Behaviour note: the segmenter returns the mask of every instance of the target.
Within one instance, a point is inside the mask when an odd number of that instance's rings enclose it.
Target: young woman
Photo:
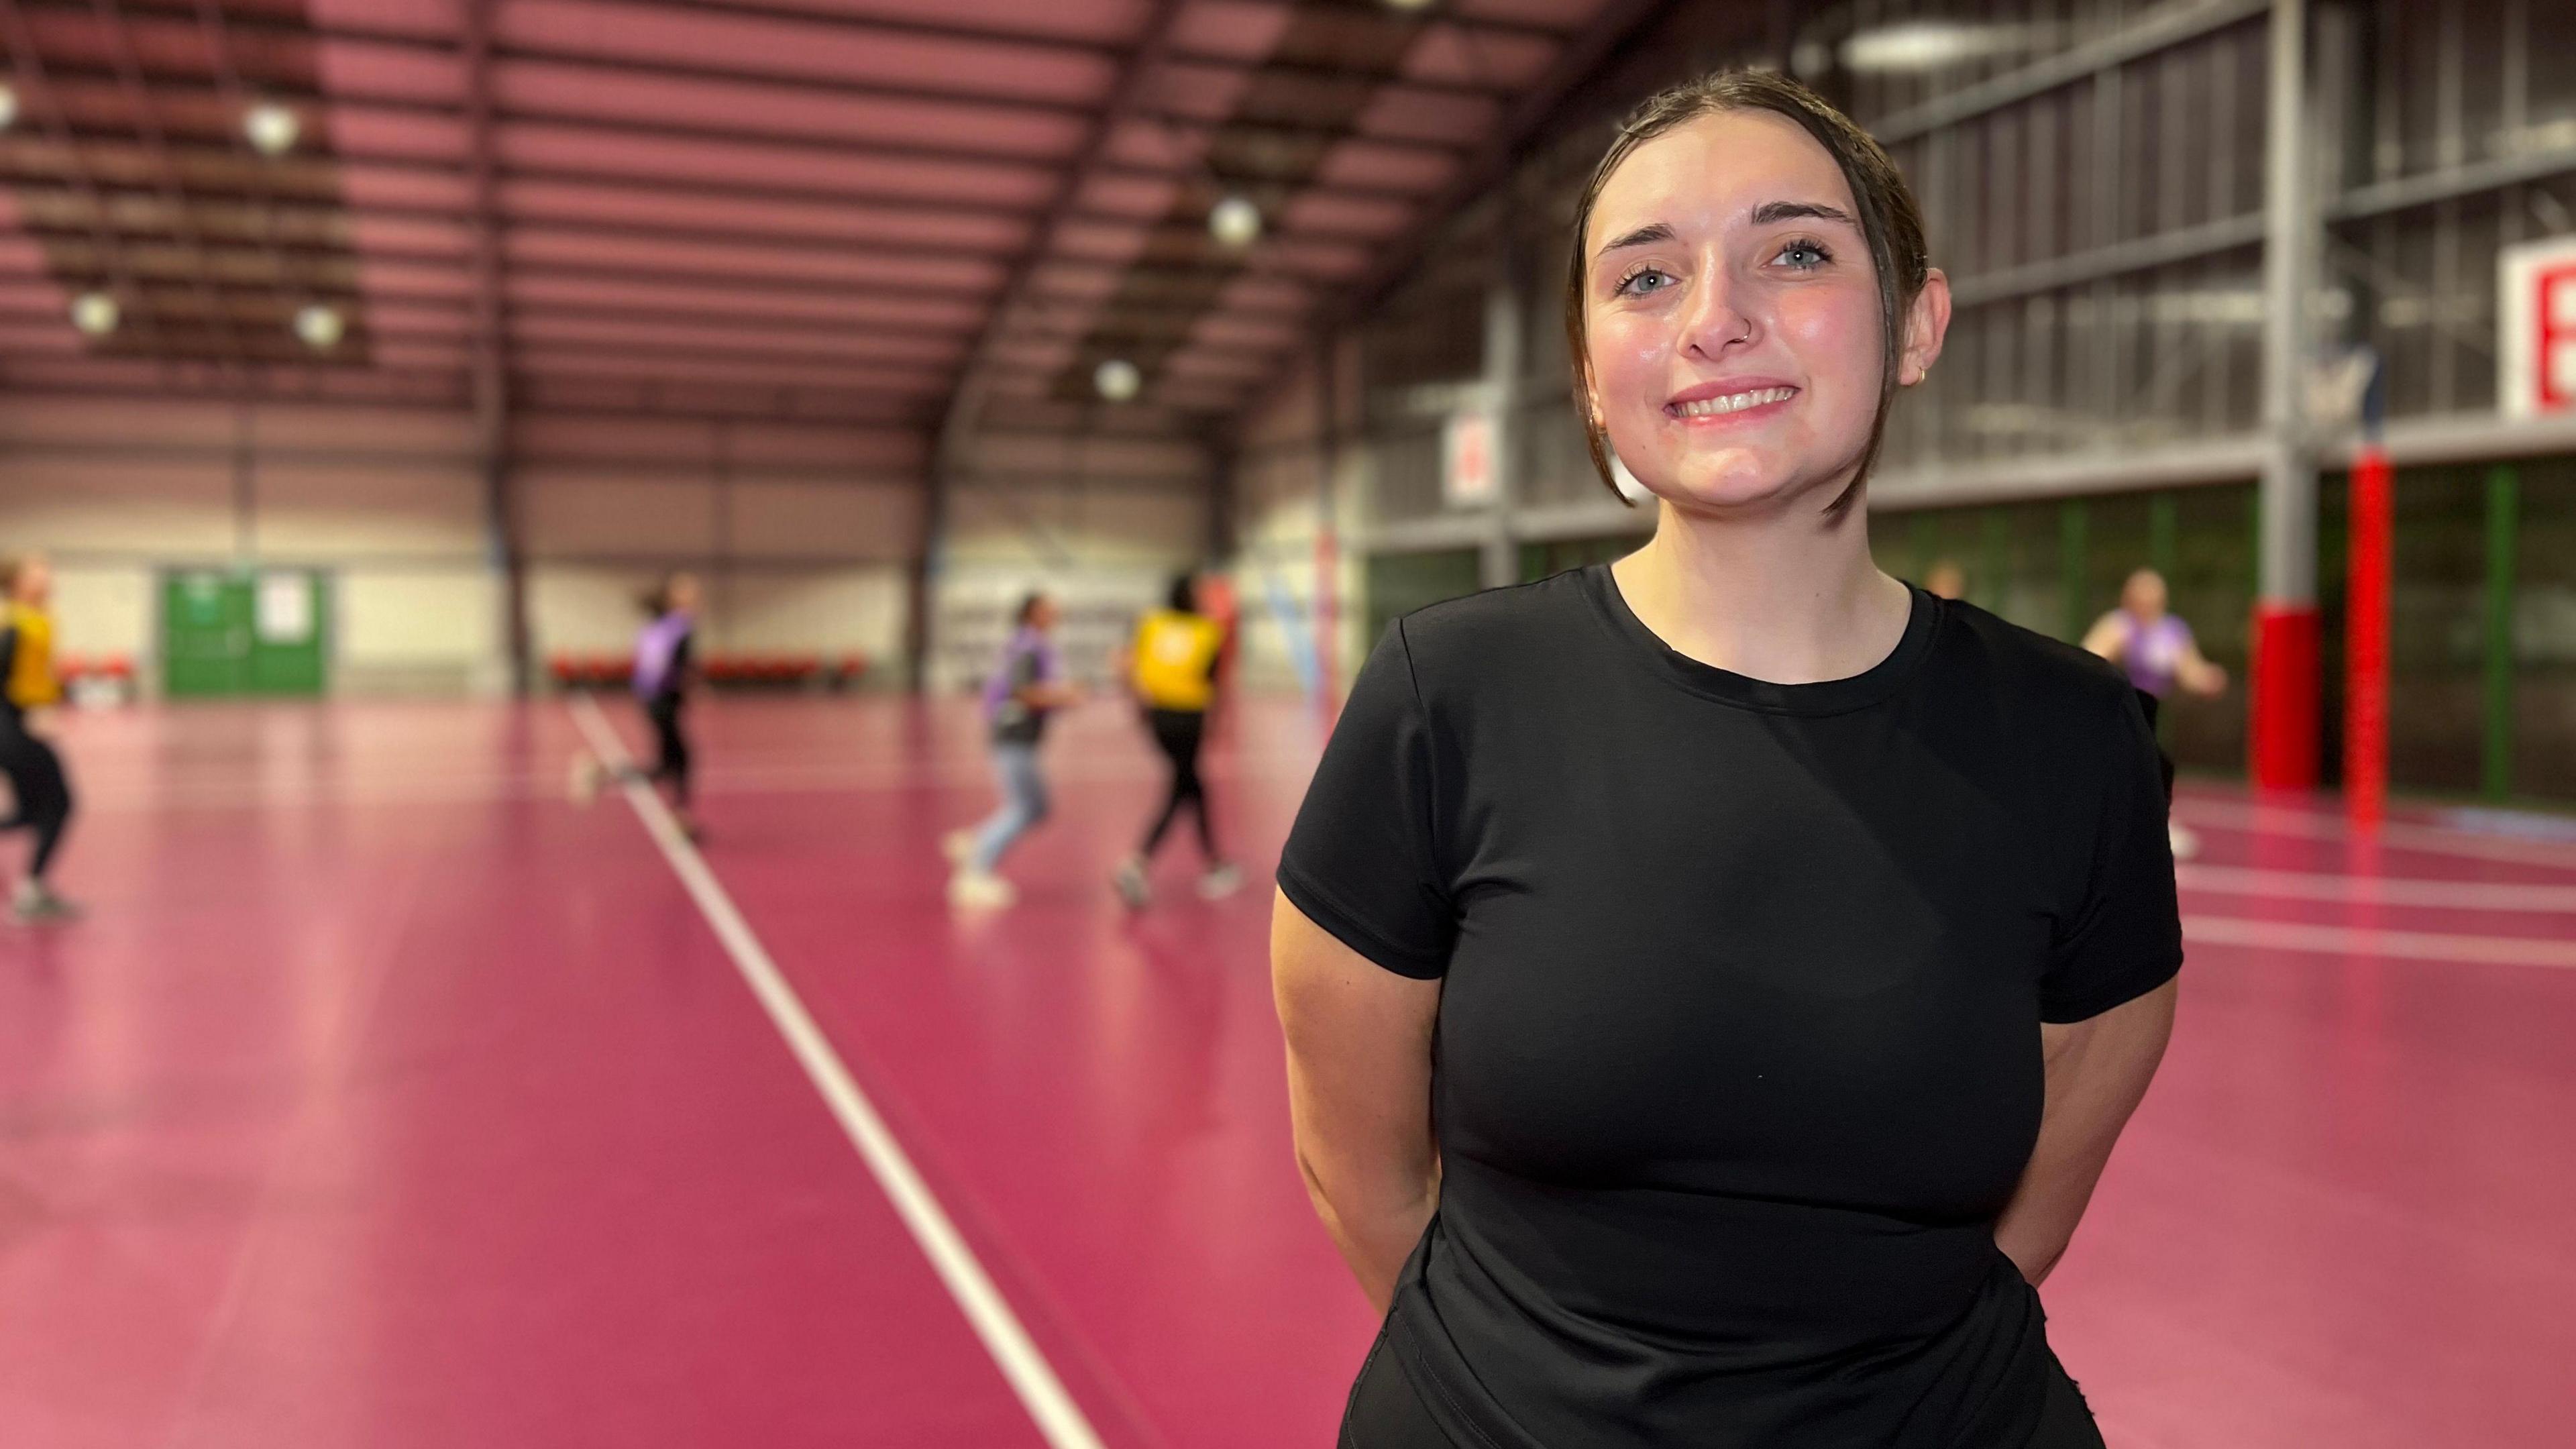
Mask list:
[[[52,663],[52,626],[49,614],[50,568],[43,555],[0,560],[0,774],[6,774],[14,800],[13,813],[0,823],[0,830],[30,832],[33,842],[25,872],[11,900],[15,916],[26,923],[64,919],[77,915],[77,908],[50,888],[47,875],[73,811],[73,799],[60,757],[42,733],[41,712],[59,703],[62,694]]]
[[[1218,851],[1208,798],[1197,766],[1227,635],[1223,626],[1200,611],[1197,579],[1186,573],[1173,579],[1165,608],[1149,612],[1140,622],[1126,657],[1125,675],[1144,712],[1146,726],[1172,768],[1165,801],[1137,851],[1117,866],[1112,884],[1130,908],[1141,909],[1151,901],[1147,873],[1151,859],[1182,809],[1192,810],[1203,864],[1197,890],[1210,901],[1230,894],[1240,886],[1240,872]]]
[[[2138,692],[2159,703],[2178,687],[2191,694],[2212,697],[2225,692],[2228,671],[2202,656],[2188,623],[2168,611],[2168,589],[2162,574],[2151,568],[2139,568],[2124,581],[2120,607],[2103,614],[2083,637],[2084,648],[2120,667]],[[2198,836],[2177,821],[2168,824],[2168,838],[2175,857],[2182,860],[2198,854]]]
[[[976,830],[952,832],[945,843],[956,868],[948,890],[953,904],[971,908],[995,908],[1010,905],[1016,897],[1010,883],[995,874],[1001,859],[1022,834],[1045,818],[1051,806],[1040,764],[1039,746],[1051,713],[1078,701],[1078,689],[1067,681],[1051,636],[1059,614],[1052,598],[1034,592],[1023,599],[1016,615],[1016,627],[984,689],[983,702],[1002,803]]]
[[[693,812],[693,756],[684,727],[684,709],[695,678],[693,655],[695,617],[702,604],[702,589],[692,573],[675,572],[642,599],[647,622],[637,635],[630,685],[655,735],[656,751],[653,766],[633,774],[661,788],[684,832],[693,840],[702,838],[702,830]],[[585,802],[595,794],[603,773],[600,762],[585,755],[575,762],[574,795]]]
[[[1272,948],[1299,1160],[1319,1213],[1387,1323],[1352,1392],[1342,1443],[1361,1449],[1580,1449],[1639,1446],[2099,1449],[2089,1411],[2048,1347],[2035,1286],[2058,1259],[2168,1035],[2181,942],[2154,745],[2127,683],[2084,653],[1897,582],[1871,564],[1863,489],[1891,402],[1937,359],[1950,307],[1906,186],[1881,148],[1810,92],[1781,76],[1734,73],[1658,96],[1623,128],[1577,208],[1566,309],[1577,394],[1605,483],[1615,454],[1657,499],[1653,540],[1621,561],[1432,607],[1397,621],[1359,676],[1283,853]]]

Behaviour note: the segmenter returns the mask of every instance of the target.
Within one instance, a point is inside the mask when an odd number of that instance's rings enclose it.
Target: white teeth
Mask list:
[[[1675,410],[1677,416],[1686,417],[1711,416],[1787,400],[1795,394],[1795,388],[1776,387],[1704,399],[1678,405]]]

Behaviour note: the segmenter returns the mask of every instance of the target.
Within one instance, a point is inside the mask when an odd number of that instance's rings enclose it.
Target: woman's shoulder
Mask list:
[[[1481,673],[1498,665],[1526,665],[1548,657],[1577,630],[1591,628],[1586,616],[1594,606],[1586,570],[1575,569],[1527,583],[1490,589],[1435,603],[1399,616],[1393,625],[1417,674]]]
[[[1941,605],[1948,616],[1946,633],[1953,657],[1985,674],[1983,684],[2002,693],[2009,702],[2024,709],[2057,710],[2088,717],[2110,708],[2125,707],[2132,687],[2116,666],[2083,647],[2013,623],[1965,601],[1948,600]]]

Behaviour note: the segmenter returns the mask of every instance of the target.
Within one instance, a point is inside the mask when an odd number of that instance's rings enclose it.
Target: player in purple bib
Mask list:
[[[2135,688],[2161,701],[2176,689],[2206,697],[2223,693],[2229,680],[2225,669],[2202,656],[2188,623],[2168,611],[2168,591],[2164,578],[2152,568],[2140,568],[2125,580],[2119,607],[2103,614],[2083,637],[2084,648],[2121,666]],[[2174,856],[2185,859],[2197,851],[2197,838],[2177,822],[2169,827]]]

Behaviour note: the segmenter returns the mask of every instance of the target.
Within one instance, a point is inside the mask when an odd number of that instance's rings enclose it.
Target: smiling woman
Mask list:
[[[1756,323],[1793,330],[1799,350],[1831,377],[1875,383],[1826,400],[1838,411],[1807,423],[1830,435],[1865,439],[1837,508],[1853,502],[1877,454],[1897,389],[1919,382],[1938,350],[1950,311],[1946,278],[1927,267],[1922,219],[1899,171],[1873,140],[1804,87],[1766,72],[1720,74],[1659,95],[1625,125],[1578,202],[1564,306],[1578,401],[1595,467],[1614,493],[1612,421],[1601,406],[1604,393],[1652,401],[1652,381],[1634,370],[1670,362],[1676,324],[1739,328],[1728,340],[1747,340]],[[1753,406],[1783,405],[1800,390],[1794,380],[1741,377],[1697,382],[1667,401],[1667,412],[1704,416],[1743,409],[1748,392],[1776,393]],[[1733,169],[1755,190],[1767,183],[1780,189],[1728,218],[1706,214],[1707,183]],[[1632,471],[1648,459],[1660,437],[1632,416],[1619,430]],[[1611,215],[1655,214],[1597,243],[1605,203]],[[1605,339],[1603,375],[1595,369],[1591,334],[1598,305]],[[1626,164],[1640,148],[1677,130],[1679,145],[1652,147],[1636,166]],[[1865,396],[1874,404],[1864,431],[1855,427],[1851,407]],[[1683,296],[1717,312],[1676,318]],[[1817,145],[1796,146],[1784,126],[1803,130]]]
[[[1272,950],[1300,1161],[1317,1208],[1387,1320],[1347,1411],[1345,1449],[1638,1449],[1661,1445],[2099,1449],[2089,1410],[2048,1346],[2035,1288],[2059,1257],[2168,1037],[2181,937],[2155,746],[2132,692],[2093,657],[1880,574],[1867,551],[1865,479],[1893,398],[1936,361],[1950,308],[1903,180],[1872,140],[1791,80],[1750,73],[1712,77],[1650,101],[1604,158],[1581,207],[1567,301],[1578,401],[1606,482],[1615,456],[1658,502],[1654,538],[1619,562],[1434,606],[1396,620],[1357,681],[1281,858]]]

